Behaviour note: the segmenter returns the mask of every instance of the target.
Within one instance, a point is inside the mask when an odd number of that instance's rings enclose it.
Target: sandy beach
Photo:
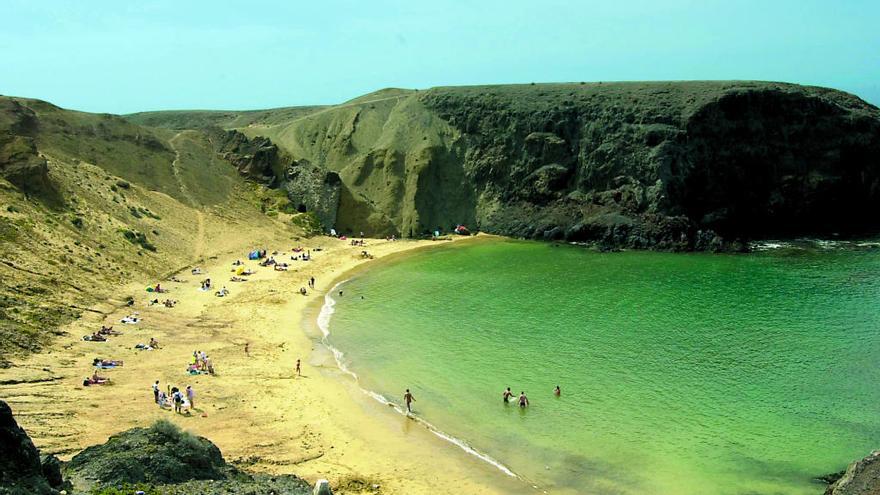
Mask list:
[[[144,290],[156,281],[139,280],[118,291],[118,298],[99,304],[64,329],[67,333],[42,352],[17,361],[12,368],[0,370],[3,398],[12,406],[18,420],[42,450],[66,459],[87,446],[103,442],[112,434],[164,418],[217,443],[227,459],[256,471],[296,474],[311,482],[321,478],[330,479],[336,493],[386,493],[390,494],[469,493],[477,494],[534,492],[526,482],[507,475],[440,438],[415,421],[395,413],[363,393],[352,378],[339,370],[331,353],[319,343],[314,328],[307,330],[304,323],[313,320],[326,292],[349,272],[387,257],[436,244],[430,241],[400,241],[368,240],[365,248],[325,236],[302,241],[301,247],[312,252],[312,261],[290,261],[291,242],[264,246],[280,261],[291,263],[289,271],[277,271],[246,259],[246,247],[229,248],[199,264],[204,274],[191,276],[189,267],[177,274],[181,282],[161,281],[170,293],[155,295]],[[184,416],[155,406],[150,385],[157,379],[163,388],[192,386],[196,393],[194,411]],[[82,380],[93,372],[91,361],[95,358],[124,360],[124,366],[99,373],[110,378],[112,385],[83,387]],[[186,370],[194,350],[205,351],[213,362],[216,375],[189,375]],[[106,342],[82,342],[81,336],[98,330],[103,323],[125,333]],[[234,260],[257,272],[245,282],[230,282]],[[200,280],[210,277],[216,288],[226,285],[231,295],[222,298],[198,289]],[[146,304],[152,297],[178,299],[176,308]],[[154,336],[162,348],[150,351],[134,350],[135,344],[148,342]],[[135,325],[121,324],[120,319],[136,311],[142,322]],[[313,276],[317,287],[304,297],[297,292]],[[296,359],[302,359],[302,377],[294,376]],[[135,297],[134,308],[123,305],[127,294]],[[376,259],[360,257],[361,250],[368,250]]]

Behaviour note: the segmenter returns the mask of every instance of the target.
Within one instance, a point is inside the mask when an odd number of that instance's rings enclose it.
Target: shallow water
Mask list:
[[[672,254],[640,252],[601,254],[574,247],[515,241],[494,241],[433,249],[355,276],[343,286],[330,324],[330,343],[344,352],[343,362],[359,375],[361,385],[399,403],[405,387],[413,390],[417,415],[507,466],[526,480],[549,492],[687,494],[819,494],[824,489],[810,478],[835,471],[880,445],[880,369],[880,250],[777,250],[751,255]],[[502,403],[501,394],[505,386],[527,393],[532,405],[526,410]],[[564,393],[558,398],[551,392],[558,383]]]

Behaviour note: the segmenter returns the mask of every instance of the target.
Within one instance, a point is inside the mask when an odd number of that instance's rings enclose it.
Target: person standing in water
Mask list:
[[[297,376],[301,376],[301,363],[300,359],[297,359],[296,361],[295,372]]]
[[[404,400],[406,404],[407,410],[407,412],[411,413],[412,411],[411,407],[411,403],[415,401],[415,399],[409,389],[406,389],[406,391],[404,395]]]
[[[503,399],[504,403],[509,403],[513,395],[511,390],[508,386],[505,391],[503,393]]]
[[[554,395],[557,397],[561,396],[561,390],[559,385],[557,385],[554,390]]]
[[[529,402],[524,392],[525,391],[522,391],[519,397],[519,407],[522,408],[526,408],[529,404]]]

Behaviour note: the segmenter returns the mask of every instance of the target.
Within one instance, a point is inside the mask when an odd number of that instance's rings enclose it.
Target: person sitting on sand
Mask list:
[[[244,264],[241,260],[237,260],[231,264],[234,266],[240,266]]]
[[[166,308],[172,308],[177,305],[175,304],[179,301],[175,300],[166,299],[163,303]]]
[[[299,290],[299,293],[304,296],[306,296],[307,295],[307,291],[305,287],[301,287]]]
[[[224,286],[214,294],[218,297],[225,297],[229,295],[229,293],[228,289]]]
[[[118,331],[114,331],[112,325],[111,327],[107,327],[102,325],[101,329],[97,332],[100,335],[122,335],[122,333]]]
[[[157,349],[159,348],[159,344],[157,340],[151,336],[148,346],[153,349]]]
[[[165,391],[164,391],[159,390],[158,393],[156,401],[158,405],[161,409],[165,409],[167,407],[168,397]]]
[[[202,273],[201,269],[198,267],[196,267],[191,270],[191,274],[194,275],[198,275]]]
[[[159,304],[159,301],[157,297],[156,299],[150,300],[148,303],[149,306],[153,306],[154,305]]]
[[[524,392],[524,390],[519,397],[519,401],[518,399],[520,409],[521,408],[526,408],[529,404],[529,402]]]

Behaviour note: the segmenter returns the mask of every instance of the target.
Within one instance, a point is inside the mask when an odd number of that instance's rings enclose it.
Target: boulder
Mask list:
[[[841,477],[827,488],[824,495],[876,495],[880,494],[880,451],[874,451],[861,460],[851,463]]]
[[[60,477],[55,477],[56,472],[52,472],[52,483],[46,478],[41,464],[39,452],[26,432],[18,425],[13,416],[10,406],[5,402],[0,400],[0,460],[0,495],[34,495],[53,494],[57,493],[51,486],[61,486]]]

